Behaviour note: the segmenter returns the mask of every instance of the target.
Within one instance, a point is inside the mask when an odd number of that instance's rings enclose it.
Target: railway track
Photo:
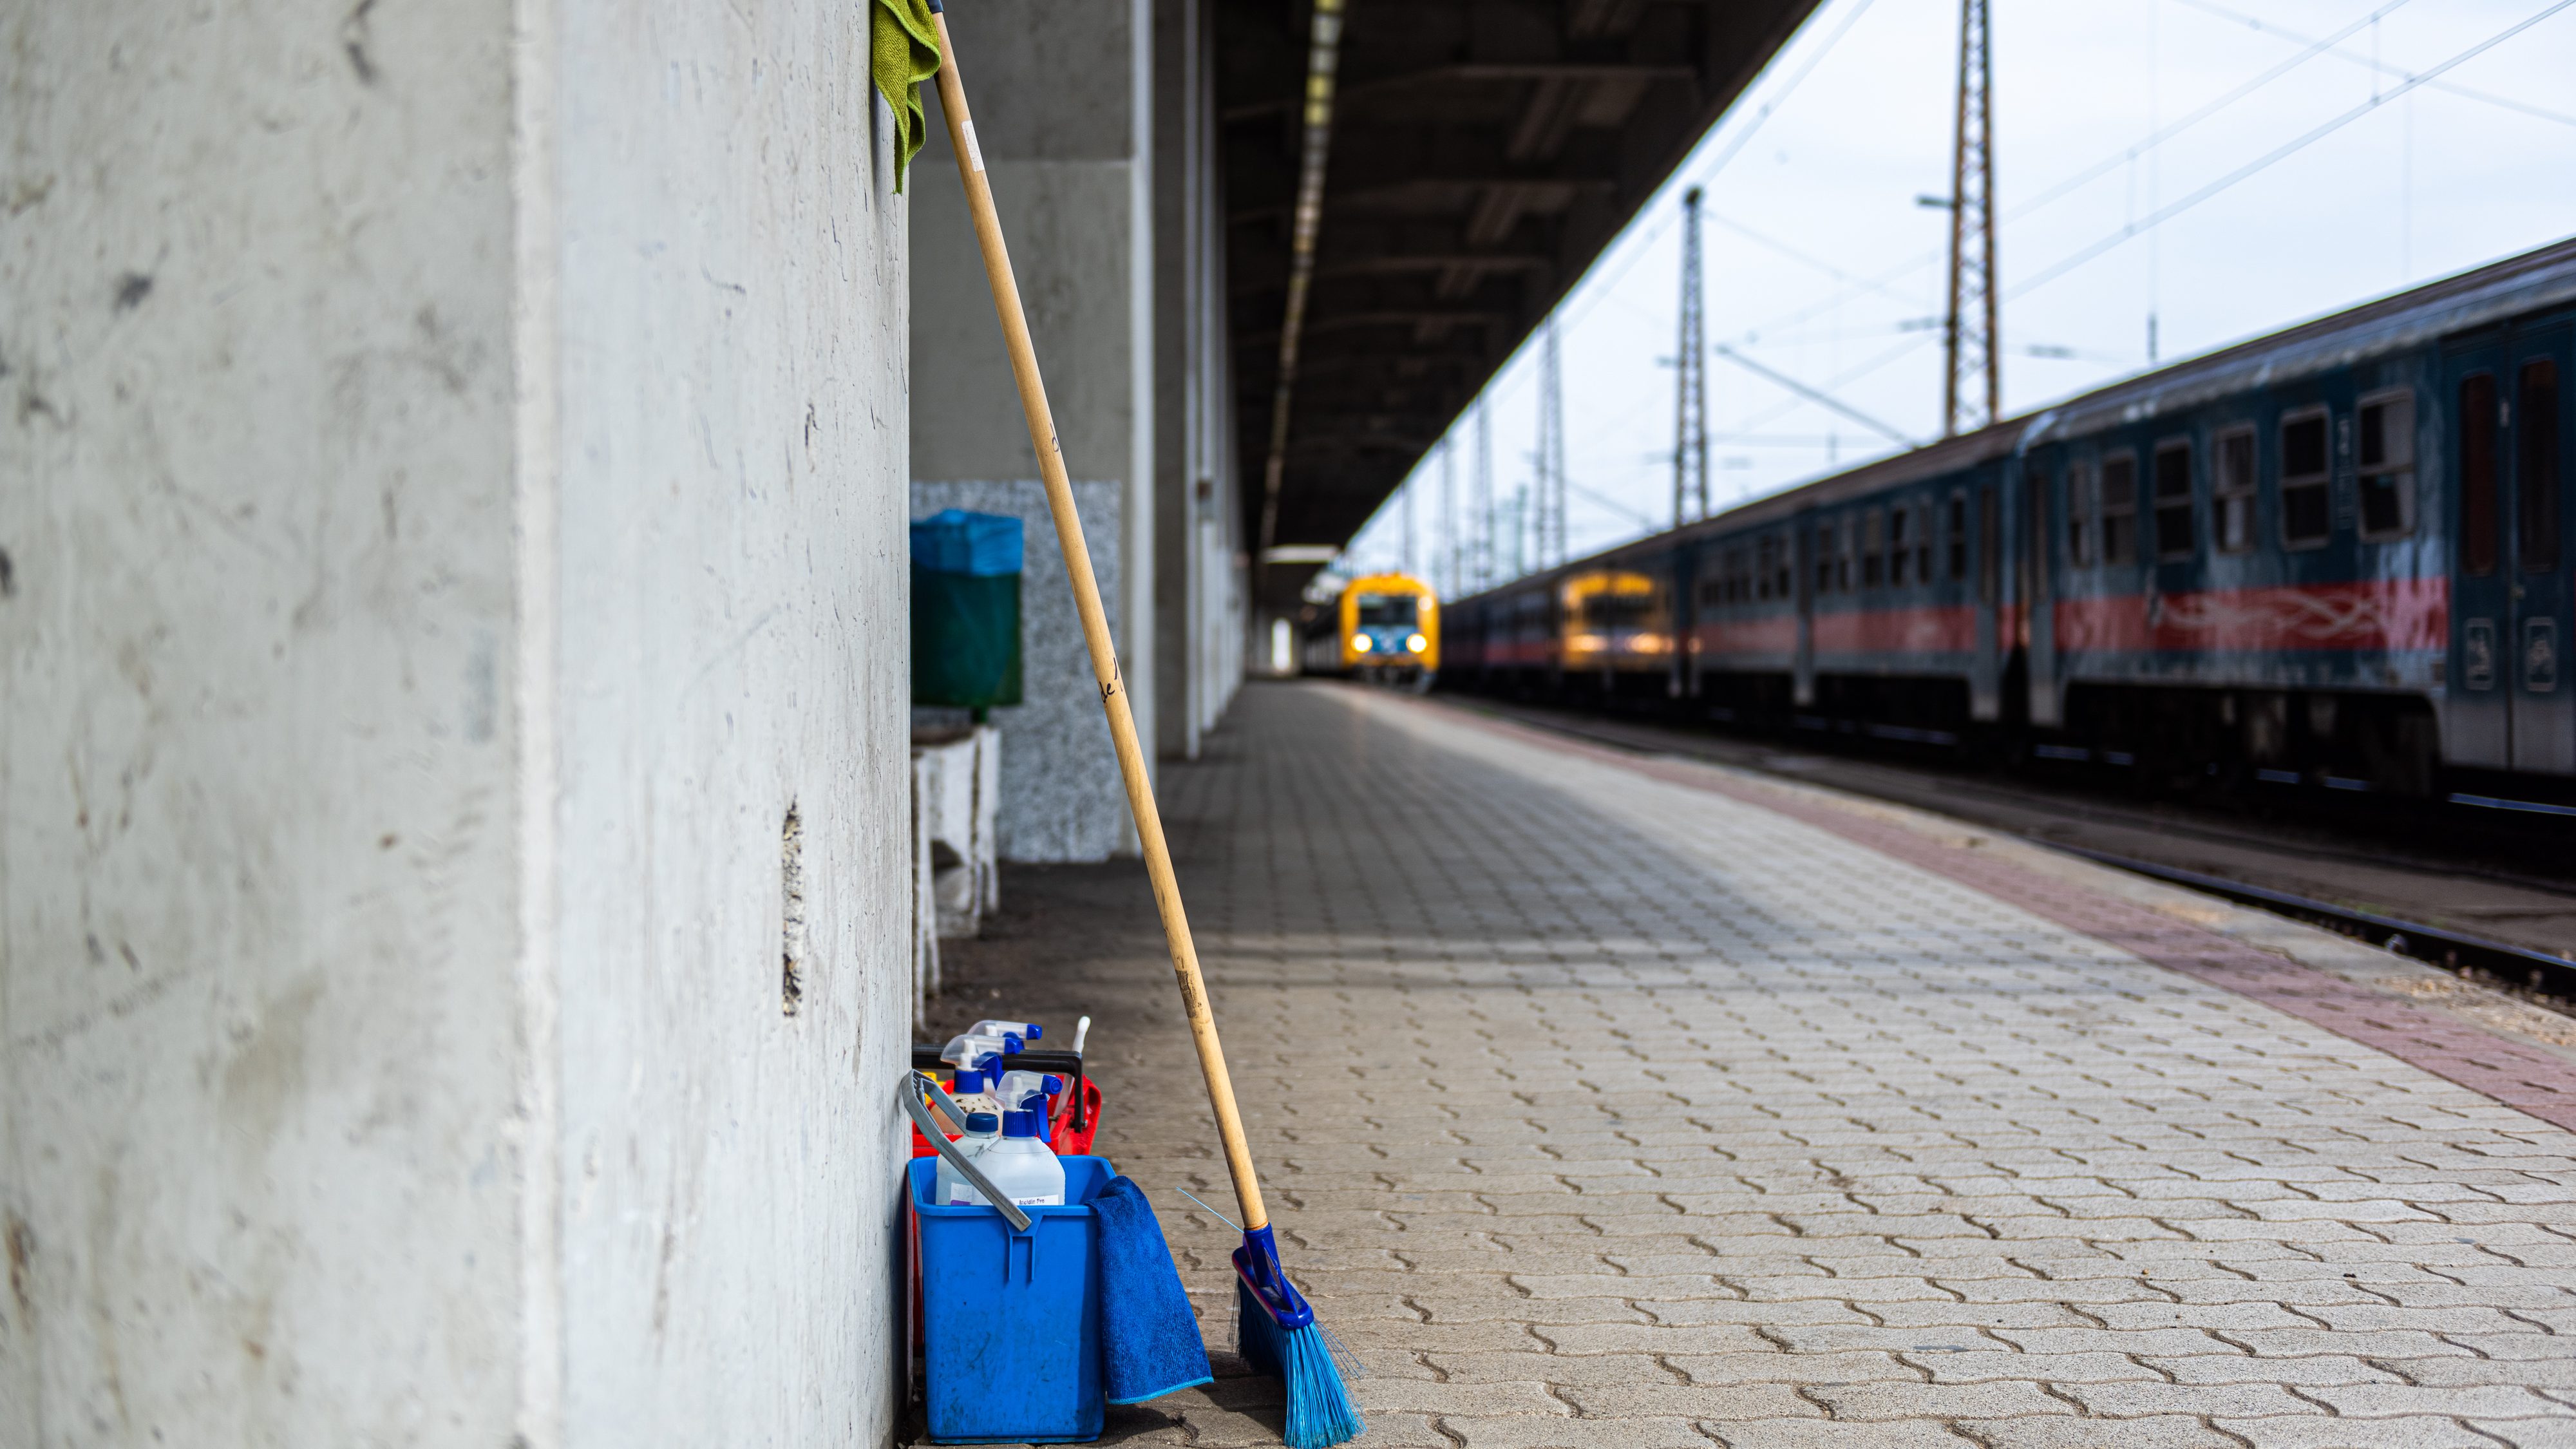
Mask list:
[[[1449,695],[1442,704],[1624,750],[1702,760],[1805,781],[1943,814],[2111,865],[2309,922],[2475,978],[2559,1011],[2576,1014],[2576,856],[2559,832],[2441,816],[2370,814],[2349,808],[2256,814],[2203,802],[2123,799],[2070,773],[2059,778],[1999,775],[1928,763],[1816,750],[1785,742],[1720,734],[1663,722]]]

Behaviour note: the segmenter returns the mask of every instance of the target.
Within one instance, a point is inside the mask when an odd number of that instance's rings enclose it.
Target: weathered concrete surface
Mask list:
[[[889,1421],[892,1080],[905,1034],[904,220],[865,72],[865,10],[795,0],[731,7],[483,0],[436,6],[268,0],[209,10],[27,4],[0,17],[0,296],[0,550],[0,1027],[7,1039],[0,1182],[11,1281],[0,1301],[0,1444],[875,1444]],[[783,826],[800,816],[801,928],[790,930]],[[783,955],[797,958],[799,1012],[783,1013]]]
[[[1023,620],[1023,704],[990,710],[990,721],[1002,734],[998,831],[1003,858],[1023,862],[1099,861],[1129,850],[1132,837],[1109,732],[1072,599],[1057,536],[1041,483],[1032,479],[997,482],[914,482],[911,487],[913,517],[952,507],[1020,518],[1024,525]],[[1121,484],[1086,479],[1073,484],[1078,515],[1089,538],[1115,537]],[[1124,599],[1122,552],[1094,549],[1093,563],[1113,632],[1120,631]],[[914,709],[913,719],[925,725],[959,726],[970,719],[965,710]]]
[[[1259,684],[1164,790],[1180,871],[1286,1258],[1367,1367],[1368,1442],[1403,1446],[2563,1444],[2576,1426],[2576,1136],[2305,1021],[2123,951],[1816,824],[1537,740],[1470,727],[1442,707],[1338,686]],[[1230,1197],[1140,869],[1121,864],[1012,874],[1001,921],[950,961],[964,1014],[1096,1015],[1093,1056],[1109,1102],[1100,1147],[1151,1191],[1216,1344],[1228,1342],[1227,1231],[1176,1195],[1180,1185],[1230,1211]],[[1944,850],[2042,873],[2066,895],[2143,904],[2223,938],[2330,960],[2348,945],[2076,862],[2038,857],[1914,813],[1854,804]],[[1276,1387],[1236,1376],[1114,1418],[1111,1430],[1162,1444],[1253,1445],[1276,1437]]]
[[[1131,705],[1149,748],[1157,730],[1155,417],[1150,42],[1150,0],[996,0],[956,9],[948,18],[1065,458],[1072,477],[1108,485],[1105,516],[1084,505],[1087,541],[1100,568]],[[925,87],[931,136],[916,165],[912,287],[912,479],[945,500],[947,485],[1037,484],[1037,468],[937,101]],[[1030,674],[1025,713],[1000,712],[1008,762],[1050,755],[1095,766],[1049,777],[1047,797],[1033,800],[1006,781],[1002,828],[1014,859],[1074,861],[1134,848],[1113,760],[1092,748],[1081,711],[1099,716],[1097,689],[1078,656],[1079,673]],[[1039,637],[1080,637],[1067,591],[1036,586],[1034,573],[1022,596],[1033,666]],[[1031,563],[1054,542],[1030,532]]]

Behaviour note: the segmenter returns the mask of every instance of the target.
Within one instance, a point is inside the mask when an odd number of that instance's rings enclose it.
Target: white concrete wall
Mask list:
[[[980,0],[948,14],[979,136],[1070,474],[1106,487],[1113,512],[1096,521],[1085,502],[1086,537],[1097,565],[1119,583],[1103,586],[1139,731],[1150,744],[1156,737],[1156,433],[1151,41],[1151,0]],[[1037,468],[938,108],[933,99],[913,233],[913,472],[922,499],[944,507],[957,492],[1036,482]],[[1066,671],[1036,657],[1037,649],[1078,638],[1069,594],[1032,576],[1022,591],[1029,661],[1027,706],[993,712],[1005,740],[1001,836],[1012,860],[1096,860],[1098,847],[1133,853],[1132,829],[1087,662]],[[1019,787],[1039,758],[1066,760],[1041,798]],[[1055,542],[1031,529],[1032,566]]]
[[[1002,739],[997,831],[1001,858],[1017,862],[1097,862],[1130,850],[1133,834],[1106,719],[1070,596],[1070,587],[1042,484],[1033,478],[998,481],[915,482],[912,486],[912,516],[922,517],[950,507],[1019,518],[1024,526],[1023,619],[1023,703],[988,712]],[[1088,538],[1116,537],[1122,486],[1114,481],[1075,480],[1076,510]],[[1124,633],[1123,550],[1093,548],[1094,567],[1113,634]],[[960,727],[972,717],[965,709],[914,709],[914,722],[935,729]]]
[[[0,1307],[0,1444],[878,1444],[892,1422],[895,1126],[887,1102],[905,1038],[905,221],[865,77],[865,8],[800,0],[701,8],[665,0],[457,0],[438,6],[263,0],[216,9],[26,4],[0,18],[10,146],[0,158],[0,478],[0,1032],[0,1229],[12,1270]],[[782,822],[801,819],[802,931],[788,931]],[[783,951],[801,956],[798,1012],[783,1011]]]

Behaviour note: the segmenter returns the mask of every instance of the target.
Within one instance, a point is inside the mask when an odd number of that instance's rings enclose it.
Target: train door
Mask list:
[[[2049,556],[2053,513],[2049,506],[2049,473],[2039,457],[2029,455],[2023,463],[2023,524],[2018,581],[2027,654],[2029,719],[2034,726],[2055,728],[2062,725],[2061,693],[2054,636],[2053,590]]]
[[[1793,564],[1792,579],[1796,609],[1796,632],[1793,668],[1793,704],[1798,707],[1813,707],[1816,697],[1813,627],[1815,598],[1814,575],[1821,554],[1816,546],[1812,514],[1796,514],[1786,547]]]
[[[1658,626],[1665,642],[1667,667],[1665,691],[1668,698],[1677,700],[1698,693],[1689,643],[1696,635],[1698,579],[1714,575],[1715,558],[1701,559],[1699,547],[1684,543],[1672,549],[1666,574],[1664,615]]]
[[[2448,354],[2446,370],[2445,409],[2452,422],[2444,461],[2452,481],[2449,666],[2445,692],[2446,757],[2456,765],[2507,768],[2512,760],[2509,655],[2512,624],[2508,463],[2504,443],[2508,412],[2504,338],[2499,334]]]
[[[2576,774],[2576,682],[2569,679],[2565,657],[2576,615],[2568,534],[2571,521],[2567,428],[2576,373],[2569,323],[2500,330],[2449,353],[2447,402],[2455,425],[2449,460],[2455,471],[2451,670],[2447,686],[2448,757],[2458,764]]]
[[[2510,408],[2506,411],[2512,502],[2510,725],[2513,769],[2576,774],[2576,680],[2569,679],[2565,657],[2573,624],[2568,537],[2570,508],[2567,433],[2572,388],[2576,388],[2575,325],[2564,322],[2515,329],[2508,346]]]
[[[2004,656],[2009,648],[2000,623],[2001,533],[1998,502],[1993,481],[1982,469],[1975,477],[1973,488],[1954,496],[1953,510],[1973,510],[1973,592],[1977,657],[1972,692],[1972,717],[1985,722],[2002,718]],[[1953,548],[1970,546],[1964,541]]]

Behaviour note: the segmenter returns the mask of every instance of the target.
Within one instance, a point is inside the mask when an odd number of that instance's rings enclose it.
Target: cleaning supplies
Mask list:
[[[998,1115],[1003,1109],[1003,1103],[987,1090],[984,1075],[979,1071],[959,1070],[949,1091],[960,1109],[965,1113]],[[948,1130],[965,1131],[967,1124],[960,1122],[950,1126]]]
[[[936,76],[941,107],[1039,470],[1136,831],[1233,1185],[1243,1214],[1243,1246],[1234,1252],[1246,1347],[1261,1352],[1286,1387],[1285,1438],[1292,1449],[1325,1449],[1366,1431],[1325,1333],[1282,1269],[1245,1129],[1222,1051],[1154,792],[1100,591],[1083,536],[1071,481],[1005,245],[991,180],[982,163],[953,38],[944,13],[933,13],[943,62]],[[1311,17],[1315,45],[1329,48],[1343,21],[1343,0],[1316,0]],[[986,1156],[1010,1150],[1008,1121],[1005,1141]]]
[[[997,1114],[986,1111],[974,1111],[967,1114],[964,1134],[955,1144],[963,1157],[971,1160],[979,1157],[1000,1141],[1000,1121]],[[942,1205],[982,1201],[957,1167],[943,1154],[937,1164],[933,1201]]]
[[[1026,1110],[1037,1114],[1040,1122],[1039,1137],[1052,1151],[1055,1147],[1055,1119],[1058,1097],[1065,1089],[1064,1079],[1057,1075],[1024,1070],[1014,1070],[1005,1073],[996,1094],[1006,1109]]]
[[[941,1059],[958,1069],[981,1069],[987,1061],[1020,1050],[1014,1039],[1000,1034],[965,1033],[951,1039],[941,1051]]]
[[[988,1020],[978,1022],[967,1030],[967,1035],[990,1036],[1011,1036],[1019,1038],[1023,1043],[1037,1041],[1043,1037],[1043,1029],[1038,1023],[1030,1022]]]
[[[1132,1404],[1212,1381],[1212,1371],[1195,1316],[1161,1228],[1143,1190],[1129,1178],[1115,1176],[1090,1199],[1098,1223],[1097,1256],[1106,1398],[1111,1403]]]
[[[1004,1110],[1040,1110],[1044,1103],[1031,1103],[1028,1099],[1033,1096],[1052,1096],[1062,1091],[1062,1079],[1049,1074],[1025,1070],[1010,1070],[1003,1073],[994,1094]]]
[[[1038,1119],[1034,1112],[1012,1111],[1001,1114],[1001,1139],[977,1153],[971,1159],[998,1191],[1019,1207],[1056,1206],[1064,1204],[1066,1179],[1064,1165],[1038,1138]],[[980,1191],[961,1179],[951,1196],[944,1200],[950,1205],[980,1204],[987,1201]]]

